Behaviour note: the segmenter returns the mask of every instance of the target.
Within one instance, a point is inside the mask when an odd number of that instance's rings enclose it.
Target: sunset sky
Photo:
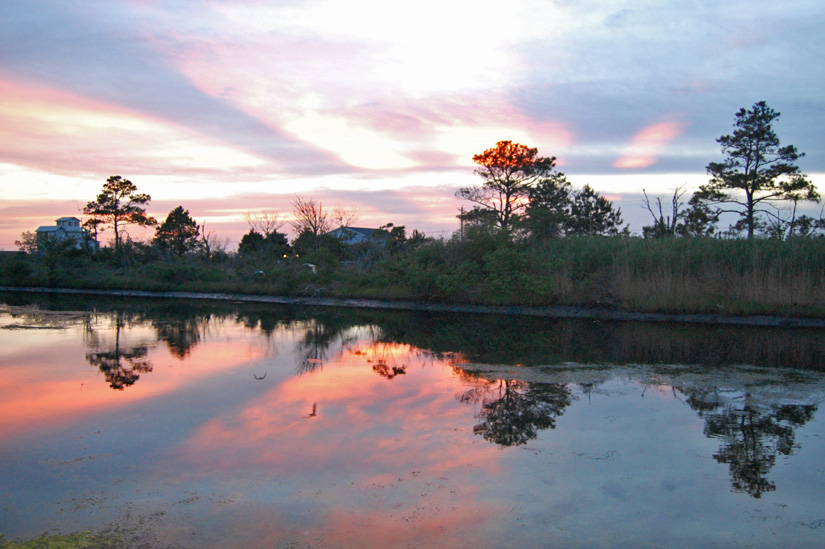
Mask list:
[[[578,188],[586,183],[616,201],[636,234],[649,220],[641,205],[641,189],[664,197],[682,183],[692,189],[706,181],[705,165],[723,158],[715,138],[731,132],[735,111],[761,100],[783,114],[774,127],[782,141],[807,154],[798,165],[825,193],[825,42],[821,38],[825,9],[822,0],[724,2],[516,0],[319,1],[1,0],[0,5],[0,249],[13,251],[15,238],[63,215],[78,215],[111,175],[123,175],[153,197],[148,212],[161,219],[178,204],[233,246],[248,228],[243,213],[273,208],[288,217],[295,195],[321,200],[325,206],[358,207],[356,225],[373,227],[390,222],[441,237],[457,229],[457,187],[481,182],[473,173],[472,156],[505,138],[538,148],[541,155],[558,157],[559,167]]]

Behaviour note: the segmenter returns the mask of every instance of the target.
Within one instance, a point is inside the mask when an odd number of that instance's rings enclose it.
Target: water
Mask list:
[[[506,317],[299,308],[188,301],[150,301],[7,294],[0,309],[0,529],[7,539],[71,531],[118,532],[136,546],[247,547],[420,547],[764,546],[807,547],[825,545],[825,427],[820,417],[825,385],[822,331],[530,319]]]

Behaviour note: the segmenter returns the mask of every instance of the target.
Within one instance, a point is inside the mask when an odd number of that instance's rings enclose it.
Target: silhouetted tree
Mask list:
[[[119,253],[121,244],[121,233],[123,226],[133,224],[141,226],[150,226],[156,224],[156,220],[152,217],[146,215],[145,209],[141,206],[147,205],[152,198],[147,194],[137,193],[137,187],[130,181],[119,176],[113,176],[108,178],[96,200],[88,203],[82,212],[99,221],[98,225],[108,225],[113,228],[115,236],[115,248]]]
[[[154,245],[164,251],[170,251],[176,255],[181,256],[196,249],[198,245],[198,238],[200,234],[200,227],[190,215],[181,205],[169,213],[165,221],[156,228],[156,234],[153,241]]]
[[[498,142],[495,146],[473,157],[473,161],[480,166],[473,172],[484,180],[481,186],[464,187],[458,190],[455,196],[474,202],[481,210],[489,210],[495,214],[496,225],[505,230],[512,225],[515,216],[526,207],[529,190],[540,180],[551,175],[556,161],[556,157],[539,157],[537,148],[531,148],[508,140]]]
[[[38,250],[38,239],[36,234],[30,231],[26,231],[21,234],[20,240],[15,240],[14,244],[18,247],[19,251],[29,254],[35,254]]]
[[[292,225],[298,235],[307,232],[317,237],[326,233],[331,229],[331,225],[327,218],[327,212],[324,211],[322,203],[300,197],[296,197],[292,202],[294,219]]]
[[[698,191],[699,198],[706,203],[716,205],[719,212],[730,212],[740,216],[740,222],[733,228],[746,231],[749,239],[753,237],[759,224],[760,206],[771,202],[787,200],[802,200],[819,201],[819,195],[815,187],[799,169],[795,162],[804,155],[792,145],[781,147],[779,139],[773,129],[771,124],[781,115],[762,101],[754,104],[750,111],[743,108],[736,114],[733,134],[720,136],[717,140],[727,158],[722,162],[711,162],[706,169],[712,179]]]
[[[265,236],[252,229],[248,233],[243,236],[239,244],[238,251],[240,255],[248,255],[262,253],[268,253],[277,257],[291,253],[291,248],[285,234],[275,231]]]
[[[701,198],[699,194],[694,193],[689,201],[686,209],[680,213],[681,217],[676,227],[676,233],[681,236],[692,237],[708,237],[713,235],[716,229],[716,225],[719,221],[720,213],[709,207]]]
[[[675,188],[671,201],[671,211],[669,216],[664,214],[661,198],[656,197],[656,213],[645,190],[643,190],[644,198],[643,203],[653,218],[653,225],[643,226],[643,235],[647,238],[659,238],[677,236],[711,236],[715,230],[715,225],[718,221],[719,214],[714,212],[694,194],[685,208],[680,198],[685,194],[682,186]]]
[[[564,174],[559,172],[541,180],[528,191],[529,202],[526,208],[523,226],[534,240],[541,241],[560,237],[564,235],[571,220],[570,208],[571,204],[571,186]]]
[[[621,215],[621,208],[614,209],[612,202],[592,189],[589,185],[585,185],[581,190],[573,193],[570,209],[570,216],[566,234],[582,236],[616,236],[622,234],[630,234],[627,227],[621,228],[623,221]]]

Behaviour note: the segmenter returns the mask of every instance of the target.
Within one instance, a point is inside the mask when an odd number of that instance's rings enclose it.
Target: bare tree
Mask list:
[[[294,220],[292,224],[297,234],[308,232],[315,236],[319,236],[326,233],[330,230],[331,226],[327,213],[323,210],[322,203],[296,196],[292,203],[293,209]]]
[[[825,208],[821,208],[818,217],[813,217],[806,215],[798,215],[798,200],[791,199],[792,205],[790,209],[776,206],[771,204],[771,209],[765,211],[765,222],[762,230],[768,236],[785,239],[796,237],[810,237],[820,235],[825,231]]]
[[[346,228],[352,225],[359,213],[359,208],[355,206],[347,207],[337,206],[333,208],[332,221],[335,228]]]
[[[271,209],[266,209],[255,212],[249,211],[244,214],[244,218],[252,230],[261,234],[266,237],[280,230],[286,223],[282,218],[281,214],[275,210]]]
[[[207,231],[205,221],[201,228],[201,233],[200,248],[206,258],[210,257],[216,253],[221,253],[225,252],[228,245],[228,239],[219,237],[212,231]]]
[[[666,217],[663,211],[663,207],[661,197],[656,197],[656,202],[658,215],[654,210],[645,189],[643,189],[644,198],[643,202],[646,208],[654,219],[654,225],[643,227],[643,232],[645,237],[658,237],[675,236],[677,223],[680,217],[681,198],[685,193],[683,186],[679,186],[674,191],[671,201],[671,215]]]

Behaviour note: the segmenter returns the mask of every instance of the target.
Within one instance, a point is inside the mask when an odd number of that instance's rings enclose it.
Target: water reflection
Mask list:
[[[227,329],[238,327],[268,342],[263,358],[256,354],[243,378],[252,386],[235,390],[240,402],[223,415],[203,418],[174,455],[187,467],[205,472],[276,466],[292,474],[306,466],[317,472],[334,465],[355,470],[368,462],[389,479],[398,463],[424,462],[434,475],[448,466],[440,460],[452,442],[446,434],[412,442],[402,438],[402,432],[431,433],[429,422],[445,422],[458,432],[465,431],[484,448],[516,449],[556,437],[589,427],[569,417],[576,406],[594,406],[610,398],[616,380],[627,380],[645,399],[648,388],[674,397],[700,427],[696,429],[717,447],[706,459],[724,473],[726,466],[731,490],[758,499],[783,488],[773,477],[780,457],[796,455],[800,448],[798,430],[813,422],[822,398],[822,331],[624,323],[424,314],[190,302],[56,299],[52,296],[18,297],[9,330],[38,325],[84,327],[85,360],[101,372],[106,386],[119,392],[152,378],[170,375],[167,365],[200,373],[204,367],[198,353],[218,356],[218,342],[227,344],[221,356],[244,362]],[[481,463],[494,459],[469,442],[455,462]],[[426,456],[410,457],[408,446],[417,446]],[[399,404],[417,402],[414,414]]]
[[[714,366],[745,364],[756,366],[825,371],[825,338],[822,329],[748,327],[534,318],[501,316],[304,307],[248,303],[153,300],[128,300],[128,309],[135,321],[153,322],[173,352],[184,354],[201,340],[204,323],[217,319],[236,322],[272,337],[278,330],[310,326],[312,331],[305,336],[306,357],[323,361],[323,352],[354,327],[371,327],[379,340],[404,343],[439,354],[461,354],[469,361],[494,364],[503,363],[539,366],[572,362],[584,364],[684,364]],[[92,309],[103,314],[124,308],[124,301],[99,297],[63,295],[10,293],[2,295],[6,303],[36,307],[41,310],[73,312]]]
[[[117,311],[114,316],[114,342],[106,344],[99,339],[95,331],[89,328],[87,341],[91,349],[86,355],[86,360],[93,366],[97,367],[103,374],[110,387],[115,390],[121,390],[132,385],[140,378],[140,374],[151,372],[154,368],[148,357],[149,344],[145,343],[125,346],[121,344],[121,334],[126,325],[126,315],[121,311]]]
[[[776,491],[776,485],[766,477],[780,455],[788,456],[792,454],[795,446],[795,430],[804,425],[813,418],[818,406],[814,404],[769,404],[754,402],[747,393],[736,402],[729,398],[722,398],[718,387],[698,386],[680,390],[687,398],[687,402],[705,421],[704,435],[722,441],[719,450],[713,457],[720,463],[729,465],[731,484],[735,490],[747,493],[755,498],[761,498],[764,493]]]
[[[571,404],[574,397],[566,384],[536,383],[511,380],[497,380],[484,382],[457,397],[461,403],[479,405],[480,409],[475,417],[482,422],[473,427],[474,433],[493,443],[503,446],[514,446],[523,445],[533,439],[537,438],[539,430],[555,428],[555,418],[563,414],[565,408]]]
[[[163,319],[152,318],[152,322],[157,332],[158,339],[166,343],[171,353],[181,359],[189,355],[193,347],[201,341],[201,331],[208,325],[209,317],[195,316],[186,313],[185,309],[179,310]]]

